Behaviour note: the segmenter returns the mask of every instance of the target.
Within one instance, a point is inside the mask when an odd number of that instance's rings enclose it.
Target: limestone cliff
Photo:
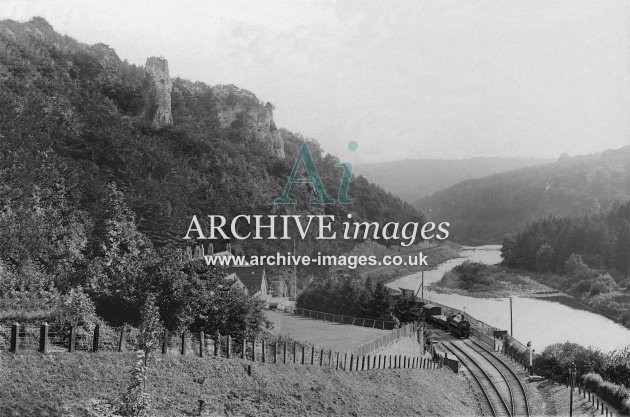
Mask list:
[[[217,117],[221,128],[233,127],[236,123],[252,134],[253,134],[256,140],[266,142],[274,155],[282,158],[285,156],[284,147],[284,141],[280,132],[275,125],[273,118],[273,106],[269,103],[264,104],[256,98],[254,94],[246,90],[240,89],[233,85],[224,86],[221,85],[212,87],[212,92],[217,100]]]
[[[145,67],[145,81],[144,85],[145,97],[145,117],[153,126],[158,128],[166,126],[172,126],[173,120],[171,109],[171,98],[172,82],[169,73],[167,59],[156,57],[151,57],[147,59]]]

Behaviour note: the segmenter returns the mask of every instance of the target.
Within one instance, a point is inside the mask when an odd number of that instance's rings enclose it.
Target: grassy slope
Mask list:
[[[266,311],[267,318],[274,322],[274,327],[270,333],[298,340],[305,341],[320,346],[342,352],[350,351],[387,333],[388,331],[349,325],[345,325],[296,316],[289,313]]]
[[[150,364],[147,388],[152,400],[151,416],[197,416],[198,400],[204,400],[208,406],[205,415],[382,415],[400,416],[415,415],[472,415],[479,412],[464,379],[447,370],[404,370],[356,373],[351,374],[326,368],[289,365],[268,365],[252,364],[251,376],[246,370],[248,363],[239,360],[170,356],[157,356],[157,362]],[[29,416],[50,415],[79,416],[90,415],[84,409],[97,400],[116,402],[128,381],[128,373],[136,357],[131,353],[84,353],[45,355],[33,354],[1,355],[0,379],[4,382],[0,400],[0,416]]]

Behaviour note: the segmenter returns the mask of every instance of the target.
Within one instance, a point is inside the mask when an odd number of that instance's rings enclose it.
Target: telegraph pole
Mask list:
[[[422,269],[421,273],[422,281],[421,280],[422,295],[421,297],[424,301],[424,269]]]
[[[421,299],[424,300],[424,271],[422,268],[421,273],[422,280],[421,281],[421,285],[418,289],[415,294],[416,299],[419,292],[420,294],[421,292]]]
[[[573,417],[573,395],[574,385],[576,373],[575,365],[571,363],[569,373],[570,396],[569,413],[569,417]],[[603,406],[602,409],[603,411]]]
[[[510,305],[510,335],[513,337],[513,297],[511,296],[509,297]]]

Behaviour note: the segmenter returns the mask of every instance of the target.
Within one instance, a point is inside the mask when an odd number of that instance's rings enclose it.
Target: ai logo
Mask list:
[[[293,184],[311,184],[317,196],[309,203],[322,205],[329,204],[334,204],[335,200],[329,197],[325,189],[307,144],[303,144],[299,152],[286,186],[281,197],[275,199],[274,203],[279,204],[290,205],[297,204],[297,200],[290,198],[289,194]],[[348,162],[338,162],[335,167],[343,168],[343,173],[338,194],[338,200],[340,204],[350,204],[354,202],[354,198],[349,198],[347,194],[351,177],[352,169],[352,164]],[[308,174],[308,178],[296,178],[296,176],[302,162],[303,162]],[[356,142],[353,141],[349,143],[348,148],[352,151],[356,150],[358,146]]]

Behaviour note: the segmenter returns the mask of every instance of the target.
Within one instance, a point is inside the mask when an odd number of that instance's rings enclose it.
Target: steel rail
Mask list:
[[[493,366],[499,370],[495,364],[496,363],[505,369],[507,369],[512,378],[511,377],[512,382],[516,381],[516,386],[522,397],[522,401],[519,401],[519,408],[523,407],[524,413],[518,415],[530,416],[527,394],[525,389],[520,379],[513,369],[508,365],[492,351],[474,340],[469,339],[469,342],[473,344],[484,352],[478,352],[485,357],[490,362],[494,361]],[[510,389],[512,404],[512,412],[516,417],[517,413],[515,402],[514,390]],[[507,384],[509,388],[510,382],[506,379]],[[493,359],[488,359],[489,356]],[[475,348],[471,346],[471,348]]]
[[[479,386],[483,394],[490,409],[492,416],[496,416],[496,411],[495,413],[494,407],[483,385],[475,373],[471,370],[470,373],[473,377]],[[453,350],[449,348],[446,344],[442,343],[443,347],[456,357],[458,357],[457,356]]]
[[[445,339],[440,337],[442,344],[446,347],[447,343],[452,349],[448,349],[459,358],[474,376],[474,373],[471,364],[479,370],[484,378],[490,385],[498,398],[498,403],[502,406],[502,410],[498,410],[491,406],[493,410],[493,415],[504,415],[500,412],[505,410],[505,414],[510,417],[512,416],[510,408],[507,405],[495,383],[492,380],[483,368],[463,350],[454,343]],[[487,399],[492,405],[492,401],[489,399],[490,395],[486,392]],[[454,349],[460,352],[461,355],[457,355],[457,353],[452,351]],[[478,383],[482,385],[480,380],[478,378]],[[465,357],[466,361],[463,361]]]

